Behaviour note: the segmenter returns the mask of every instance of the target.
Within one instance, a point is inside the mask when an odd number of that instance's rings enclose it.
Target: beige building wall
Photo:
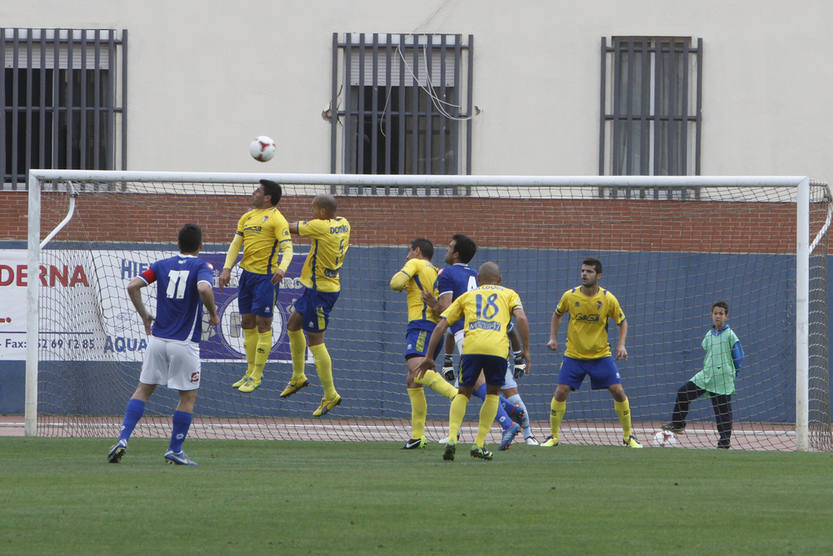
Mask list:
[[[833,180],[830,91],[833,79],[828,30],[833,17],[833,3],[826,0],[752,1],[702,0],[698,2],[597,0],[593,2],[531,0],[512,4],[495,0],[475,0],[410,2],[366,0],[356,2],[292,0],[277,2],[208,0],[146,1],[101,0],[0,2],[0,22],[6,27],[116,28],[128,30],[128,167],[133,170],[328,172],[330,165],[330,128],[320,115],[330,96],[332,32],[448,32],[474,35],[474,103],[483,110],[473,123],[473,173],[480,174],[597,174],[598,168],[600,38],[618,35],[686,35],[704,40],[702,174],[800,174]],[[266,167],[248,157],[247,143],[260,133],[274,137],[279,145],[278,155]]]

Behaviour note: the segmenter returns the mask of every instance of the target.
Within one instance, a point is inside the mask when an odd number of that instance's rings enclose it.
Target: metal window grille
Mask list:
[[[599,175],[700,175],[700,159],[702,67],[703,39],[697,39],[694,47],[690,37],[613,37],[609,45],[604,36],[601,41],[601,88],[599,166]],[[600,195],[609,196],[666,198],[696,198],[700,194],[696,188],[658,188],[651,190],[640,189],[638,194],[625,189],[600,190]]]
[[[0,163],[4,189],[26,189],[26,172],[31,168],[103,169],[126,169],[126,64],[127,32],[108,29],[58,29],[0,28],[0,60],[4,61],[0,94]]]
[[[471,174],[472,96],[472,36],[440,34],[382,34],[347,33],[341,38],[333,33],[332,97],[329,109],[325,113],[331,124],[331,172],[367,174]],[[461,195],[459,187],[437,189],[385,187],[350,188],[347,194],[384,195]]]

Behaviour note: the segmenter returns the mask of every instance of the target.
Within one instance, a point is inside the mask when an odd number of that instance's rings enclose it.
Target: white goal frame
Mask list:
[[[519,196],[524,187],[570,187],[583,186],[644,188],[649,187],[675,188],[728,186],[733,187],[796,187],[796,317],[795,375],[796,387],[796,450],[809,451],[809,258],[816,243],[809,240],[810,227],[809,216],[811,179],[806,176],[521,176],[369,175],[282,173],[236,173],[52,170],[29,170],[28,182],[28,276],[38,276],[41,249],[69,221],[73,204],[71,196],[70,212],[61,224],[42,241],[40,197],[43,183],[61,180],[70,182],[103,181],[143,182],[150,181],[220,183],[257,183],[259,179],[268,178],[280,183],[319,186],[398,186],[422,188],[457,186],[462,187],[499,186],[519,188]],[[39,280],[29,279],[27,289],[27,348],[25,382],[25,435],[33,436],[37,433],[38,393]],[[828,209],[827,219],[818,237],[826,233],[831,223],[831,213]]]

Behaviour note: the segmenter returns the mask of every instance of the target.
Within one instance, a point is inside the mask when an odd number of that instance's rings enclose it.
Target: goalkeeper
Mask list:
[[[439,319],[439,315],[429,308],[421,296],[425,288],[433,288],[436,282],[438,270],[431,262],[434,251],[433,245],[428,239],[416,238],[410,244],[405,265],[393,275],[390,281],[390,287],[395,291],[405,290],[408,309],[408,322],[406,333],[405,361],[408,370],[407,381],[407,389],[411,405],[411,438],[404,444],[403,449],[413,449],[422,448],[426,446],[425,427],[427,412],[427,404],[423,384],[451,400],[457,393],[457,389],[446,381],[434,370],[428,370],[420,381],[415,380],[418,365],[426,354],[428,340]],[[440,348],[439,344],[432,357],[436,358]],[[435,290],[432,295],[439,297]]]
[[[219,286],[221,290],[229,284],[233,267],[242,245],[243,256],[239,264],[242,270],[239,284],[238,305],[241,316],[247,369],[243,377],[231,386],[244,393],[250,393],[260,386],[265,365],[272,348],[272,319],[280,284],[292,259],[293,249],[287,220],[276,207],[282,196],[282,189],[279,183],[263,179],[252,194],[251,200],[253,208],[240,218],[235,236],[229,248],[222,272],[219,277]],[[276,249],[280,251],[280,264],[277,263]]]
[[[713,304],[711,314],[713,325],[706,333],[701,344],[706,353],[702,369],[678,390],[671,422],[661,428],[677,433],[684,433],[686,426],[686,417],[688,413],[690,402],[704,394],[711,399],[719,437],[717,448],[724,449],[730,448],[733,420],[731,402],[731,397],[735,391],[734,381],[743,361],[744,353],[738,337],[726,322],[729,312],[728,304],[724,301],[718,301]]]

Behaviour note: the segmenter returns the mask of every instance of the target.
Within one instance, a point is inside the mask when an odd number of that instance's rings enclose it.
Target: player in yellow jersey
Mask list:
[[[448,326],[464,317],[464,338],[462,347],[460,384],[457,393],[452,402],[449,414],[449,433],[443,460],[453,460],[455,455],[457,434],[465,415],[467,405],[480,372],[485,376],[487,393],[480,411],[478,432],[470,453],[472,457],[491,460],[493,456],[492,452],[485,450],[485,438],[497,413],[500,389],[503,385],[507,367],[506,356],[509,350],[507,327],[514,314],[522,345],[522,357],[530,369],[529,339],[529,325],[519,296],[515,291],[498,285],[501,281],[500,269],[496,263],[488,261],[480,266],[477,279],[479,287],[461,295],[442,313],[440,321],[432,333],[425,358],[418,367],[417,377],[421,377],[436,365],[431,356],[440,345]]]
[[[628,328],[626,319],[617,299],[613,294],[599,286],[602,270],[601,262],[593,258],[586,258],[581,265],[581,285],[566,291],[562,296],[551,320],[551,332],[547,347],[551,350],[558,350],[557,334],[563,317],[568,311],[570,315],[566,347],[551,404],[550,422],[552,434],[541,446],[550,447],[558,445],[560,426],[565,413],[567,397],[570,391],[578,389],[586,375],[590,376],[592,389],[607,388],[613,397],[615,409],[622,427],[625,447],[642,448],[632,433],[630,408],[615,360],[627,360],[628,354],[625,345]],[[612,355],[608,341],[607,320],[612,318],[619,328],[615,359]]]
[[[287,323],[293,371],[291,379],[280,396],[286,398],[309,384],[304,372],[304,368],[307,340],[304,335],[305,330],[309,341],[309,346],[324,393],[320,406],[312,414],[316,417],[323,416],[341,403],[341,397],[335,389],[332,373],[332,361],[324,343],[324,337],[331,311],[340,293],[340,272],[349,244],[351,227],[346,218],[336,216],[337,202],[333,195],[316,195],[312,204],[313,219],[290,223],[289,228],[291,233],[310,238],[312,243],[301,273],[300,282],[305,288],[302,296],[295,301],[294,310]]]
[[[432,389],[452,400],[458,391],[434,370],[427,371],[419,382],[415,380],[417,368],[426,353],[429,338],[440,317],[423,300],[422,292],[427,291],[438,297],[435,287],[438,270],[431,262],[434,250],[433,245],[428,239],[416,238],[410,244],[405,265],[390,279],[390,287],[396,291],[406,290],[408,310],[408,323],[406,334],[405,358],[408,370],[407,387],[411,405],[411,413],[412,435],[402,449],[424,448],[426,444],[425,431],[425,423],[427,415],[427,404],[423,385],[427,385]],[[436,358],[437,353],[433,353],[431,357]]]
[[[251,392],[261,384],[263,370],[272,348],[272,323],[274,306],[278,296],[279,286],[292,259],[293,249],[287,221],[276,207],[282,196],[282,189],[279,183],[263,179],[252,194],[252,209],[240,218],[235,236],[229,248],[222,272],[219,277],[219,285],[222,290],[230,283],[231,273],[242,245],[243,255],[240,264],[242,271],[239,284],[238,305],[241,317],[247,366],[246,374],[232,386],[245,393]],[[281,257],[278,263],[278,251]]]

